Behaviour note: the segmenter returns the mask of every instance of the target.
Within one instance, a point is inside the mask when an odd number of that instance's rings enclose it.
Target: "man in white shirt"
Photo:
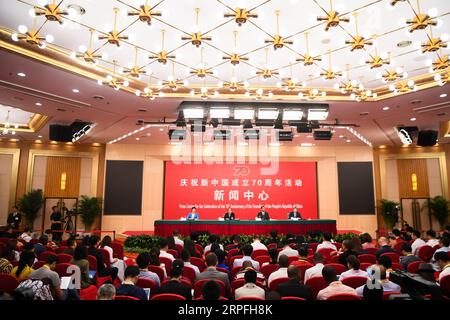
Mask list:
[[[265,293],[264,289],[256,285],[257,278],[257,274],[256,271],[250,269],[246,271],[244,277],[245,281],[245,285],[235,290],[235,299],[246,297],[258,297],[264,299],[265,299]]]
[[[25,228],[23,233],[19,236],[19,239],[24,241],[28,243],[29,242],[32,240],[31,234],[32,236],[32,232],[31,228],[27,228],[29,227]]]
[[[440,267],[437,262],[435,258],[436,254],[439,252],[444,252],[446,253],[450,251],[450,237],[446,236],[442,236],[439,241],[440,248],[436,250],[430,262],[431,262],[435,271],[441,271]]]
[[[160,249],[160,253],[159,257],[164,257],[168,258],[173,262],[175,259],[172,254],[171,254],[167,252],[168,248],[168,240],[165,238],[161,238],[159,242]]]
[[[279,253],[279,258],[281,255],[285,255],[289,257],[293,256],[295,257],[299,257],[299,254],[297,250],[291,248],[288,243],[285,243],[283,248]]]
[[[268,250],[266,246],[262,243],[261,243],[259,235],[254,235],[252,244],[251,245],[253,248],[253,250]]]
[[[243,258],[234,260],[233,267],[233,268],[238,266],[241,267],[243,263],[243,262],[248,260],[252,262],[252,264],[255,269],[255,270],[259,270],[260,268],[259,262],[256,261],[251,258],[251,254],[253,253],[253,248],[251,245],[247,244],[242,247]]]
[[[288,256],[287,256],[283,254],[279,256],[278,260],[279,266],[280,266],[278,270],[271,273],[268,278],[267,285],[270,286],[270,283],[274,280],[279,278],[288,277],[287,270],[289,265],[289,261]]]
[[[211,247],[213,243],[218,243],[221,250],[225,250],[224,249],[223,245],[219,243],[220,239],[220,237],[216,235],[212,234],[209,237],[209,243],[206,247],[205,245],[204,252],[206,253],[211,251]]]
[[[313,258],[313,262],[315,266],[310,268],[305,271],[304,279],[304,283],[305,283],[310,279],[314,277],[321,277],[322,275],[322,270],[324,266],[323,261],[324,263],[324,259],[323,256],[319,253],[315,253]]]
[[[191,264],[190,259],[191,256],[190,255],[189,251],[185,249],[184,248],[181,252],[180,257],[183,261],[184,263],[184,267],[189,267],[193,269],[194,269],[196,277],[200,274],[200,272],[199,268],[195,265]]]
[[[173,234],[174,241],[176,245],[182,245],[180,246],[184,247],[184,241],[179,238],[179,234],[178,230],[175,229],[172,234]]]
[[[449,259],[448,254],[447,252],[438,252],[435,254],[435,258],[436,262],[439,266],[441,271],[439,275],[439,280],[440,282],[442,278],[450,275],[450,263]]]
[[[426,241],[427,239],[426,245],[433,247],[439,244],[439,240],[437,239],[436,238],[436,232],[433,230],[428,230],[426,233]]]
[[[372,265],[371,269],[373,273],[372,274],[368,276],[376,282],[374,284],[376,287],[377,283],[382,286],[384,294],[385,293],[387,293],[400,292],[401,288],[401,287],[393,282],[388,280],[386,270],[383,266],[379,265]],[[356,289],[357,294],[362,297],[365,285],[361,286]],[[377,278],[379,274],[379,280],[376,280],[376,276]]]
[[[425,241],[420,238],[421,234],[420,231],[416,230],[414,230],[412,234],[412,238],[414,241],[411,246],[413,255],[417,255],[418,254],[418,250],[421,246],[426,245]]]
[[[323,248],[332,249],[336,251],[338,251],[337,250],[336,246],[332,244],[331,239],[332,239],[330,234],[328,233],[324,233],[323,236],[324,239],[323,239],[322,243],[317,246],[316,252],[320,249],[325,249]]]
[[[325,266],[322,270],[322,275],[325,280],[328,284],[327,288],[320,290],[317,296],[317,300],[326,300],[330,297],[334,295],[341,294],[350,294],[357,295],[356,290],[350,287],[345,285],[341,282],[337,280],[336,272],[334,268],[330,266]]]
[[[339,280],[343,281],[342,280],[348,277],[368,277],[367,272],[362,270],[360,270],[360,263],[359,259],[355,256],[351,255],[347,257],[347,266],[349,270],[348,270],[344,272],[339,276]]]
[[[254,270],[254,268],[251,262],[252,261],[246,260],[248,261],[244,261],[242,267],[241,271],[239,271],[236,275],[236,279],[244,278],[245,274],[248,270]],[[257,280],[261,283],[265,284],[265,279],[264,275],[260,272],[255,270],[255,271],[257,275]]]

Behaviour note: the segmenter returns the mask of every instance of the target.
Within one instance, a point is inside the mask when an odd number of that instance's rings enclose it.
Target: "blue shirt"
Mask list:
[[[190,212],[190,214],[189,212],[186,219],[189,220],[198,220],[199,216],[198,217],[198,213],[194,213]]]
[[[116,295],[123,296],[131,296],[137,298],[141,300],[148,300],[145,291],[141,288],[134,285],[128,284],[120,284],[116,289]]]

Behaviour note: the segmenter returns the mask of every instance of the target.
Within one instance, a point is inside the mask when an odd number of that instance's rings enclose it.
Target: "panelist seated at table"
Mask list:
[[[298,211],[297,207],[295,206],[294,205],[293,211],[289,212],[288,217],[289,220],[301,220],[302,218],[301,214]]]
[[[191,210],[191,212],[187,214],[186,220],[198,220],[199,218],[199,216],[197,212],[195,207],[192,207]]]
[[[256,220],[270,220],[270,215],[269,217],[268,211],[267,213],[264,206],[261,206],[261,208],[256,217]]]
[[[224,215],[223,219],[226,220],[235,220],[235,214],[230,207]]]

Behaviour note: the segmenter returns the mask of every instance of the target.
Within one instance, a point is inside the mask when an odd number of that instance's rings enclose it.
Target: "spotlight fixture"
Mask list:
[[[279,20],[280,10],[276,10],[275,13],[277,22],[276,23],[276,34],[270,37],[273,39],[269,39],[265,40],[265,43],[269,43],[273,44],[273,46],[274,50],[281,49],[287,44],[292,45],[293,41],[292,40],[288,40],[280,36],[279,29]]]
[[[96,51],[92,50],[92,40],[94,31],[93,29],[89,29],[90,33],[89,46],[84,52],[79,52],[75,53],[75,57],[83,59],[85,62],[95,64],[97,63],[97,59],[101,58],[102,56],[101,54],[97,54]]]
[[[248,10],[244,8],[240,8],[238,7],[230,13],[225,13],[224,16],[226,18],[234,17],[235,21],[238,25],[241,28],[242,24],[246,23],[249,18],[256,18],[259,16],[255,13],[252,13],[251,10]]]
[[[268,55],[269,49],[267,48],[265,48],[265,67],[256,72],[256,75],[261,75],[264,80],[272,77],[272,75],[278,75],[279,73],[279,72],[271,70],[268,67]]]
[[[222,57],[222,59],[226,60],[230,60],[230,63],[234,66],[239,64],[241,60],[242,61],[248,61],[249,58],[242,55],[240,55],[236,53],[232,53]],[[237,51],[237,31],[233,31],[234,39],[234,50]]]
[[[366,40],[363,36],[359,35],[358,26],[357,16],[358,16],[356,12],[352,15],[354,15],[355,23],[355,27],[356,35],[354,36],[351,35],[352,40],[346,40],[345,43],[351,45],[351,51],[365,49],[363,48],[367,45],[373,45],[373,42],[369,40]]]
[[[420,0],[417,0],[417,11],[413,10],[414,12],[414,17],[411,19],[406,20],[406,23],[409,27],[409,32],[411,33],[418,30],[422,30],[428,27],[429,26],[436,26],[437,24],[437,20],[431,19],[434,17],[430,17],[427,13],[422,13],[421,11],[420,4]]]
[[[274,129],[283,130],[284,126],[283,125],[283,118],[281,113],[279,113],[277,118],[274,123]]]
[[[137,65],[138,49],[139,48],[135,47],[135,54],[134,65],[133,67],[129,69],[125,69],[123,72],[134,78],[140,78],[141,74],[144,74],[145,72],[142,68]]]
[[[118,47],[120,47],[120,41],[123,40],[128,40],[128,36],[124,35],[120,35],[122,34],[117,29],[117,15],[119,11],[119,8],[113,8],[114,14],[114,23],[113,30],[109,32],[107,36],[99,36],[98,39],[101,40],[107,40],[107,42]]]
[[[62,10],[60,8],[61,2],[60,0],[58,4],[57,5],[55,0],[52,0],[52,2],[47,4],[42,8],[38,6],[34,6],[34,12],[35,16],[39,16],[44,15],[48,21],[57,22],[60,24],[64,24],[63,23],[62,15],[69,15],[68,11]]]
[[[329,64],[328,69],[325,70],[320,73],[324,80],[332,80],[340,76],[342,76],[342,72],[338,71],[334,71],[332,67],[331,58],[331,51],[329,48],[328,53],[328,60]]]
[[[202,41],[211,41],[212,39],[211,37],[207,36],[199,31],[198,32],[199,28],[198,24],[200,8],[195,8],[196,17],[196,21],[195,30],[190,36],[182,36],[181,40],[190,40],[191,44],[197,47],[201,47]]]
[[[308,32],[305,32],[306,51],[306,53],[302,55],[301,56],[295,60],[301,63],[302,61],[304,66],[309,66],[313,64],[317,61],[321,61],[321,60],[320,56],[312,57],[310,54],[309,49]]]
[[[186,127],[186,121],[185,119],[183,110],[180,110],[178,114],[178,116],[176,120],[176,126],[179,127]]]
[[[349,18],[343,17],[338,12],[333,10],[333,4],[332,0],[330,0],[330,11],[326,12],[323,8],[324,13],[325,12],[326,16],[318,17],[317,16],[317,21],[326,21],[325,27],[325,31],[327,31],[331,28],[333,27],[337,27],[341,21],[344,22],[349,22],[350,20]]]
[[[200,57],[201,55],[200,61],[200,65],[198,69],[194,69],[190,71],[190,75],[191,74],[197,75],[197,77],[202,79],[206,77],[207,75],[211,75],[214,73],[209,69],[205,68],[205,65],[203,59],[203,53],[204,47],[200,48]]]
[[[130,16],[138,16],[138,19],[142,22],[146,23],[150,26],[152,21],[152,17],[155,16],[162,16],[161,12],[155,11],[153,11],[153,8],[148,5],[148,0],[146,0],[145,3],[140,6],[139,9],[133,9],[135,10],[128,11],[127,15]]]
[[[113,71],[112,75],[108,75],[104,81],[100,80],[98,80],[98,84],[100,85],[104,84],[116,90],[120,90],[120,86],[128,86],[128,84],[129,84],[127,80],[119,79],[116,76],[116,71],[117,61],[115,60],[113,60]]]
[[[244,119],[243,125],[243,129],[251,129],[253,128],[252,121],[250,119],[246,119],[245,121]]]
[[[172,55],[166,52],[164,48],[165,32],[165,30],[161,30],[161,36],[162,42],[161,47],[161,51],[155,55],[151,55],[150,54],[149,59],[156,59],[159,63],[166,64],[169,59],[174,59],[176,58],[175,55]]]

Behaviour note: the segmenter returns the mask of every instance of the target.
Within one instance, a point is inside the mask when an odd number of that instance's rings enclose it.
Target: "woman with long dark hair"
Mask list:
[[[74,251],[74,257],[71,261],[71,263],[78,266],[80,270],[81,275],[80,280],[82,290],[88,287],[89,287],[90,283],[89,274],[89,270],[88,251],[86,246],[77,246]]]
[[[114,258],[114,254],[113,249],[111,245],[112,243],[112,239],[110,236],[106,235],[102,240],[100,246],[100,248],[102,248],[109,252],[109,261],[112,267],[114,267],[118,269],[118,276],[121,281],[125,280],[124,279],[124,272],[126,268],[126,265],[124,261],[117,258]]]
[[[34,253],[34,252],[25,251],[21,253],[18,266],[14,267],[11,272],[10,275],[14,276],[18,281],[21,281],[27,278],[34,270],[32,267],[34,263],[36,257]]]

